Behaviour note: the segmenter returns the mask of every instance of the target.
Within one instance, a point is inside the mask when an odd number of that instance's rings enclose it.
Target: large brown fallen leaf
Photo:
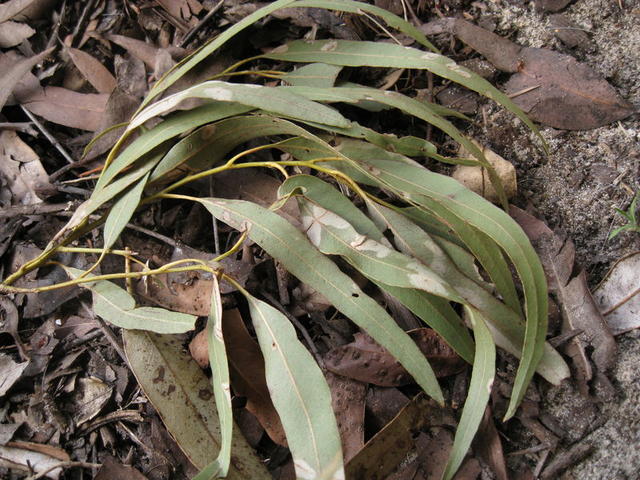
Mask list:
[[[0,55],[0,64],[3,73],[0,77],[0,110],[4,106],[11,94],[14,88],[32,68],[46,58],[54,49],[53,47],[35,56],[28,58],[22,58],[14,54]]]
[[[37,92],[33,95],[23,99],[23,106],[33,113],[42,117],[51,122],[74,128],[91,131],[97,130],[100,126],[102,117],[104,114],[109,95],[105,94],[83,94],[59,87],[48,86],[41,92]]]
[[[81,50],[73,48],[68,48],[67,52],[76,67],[87,81],[100,93],[111,93],[116,86],[116,79],[102,63],[89,54]]]
[[[19,14],[29,7],[33,3],[38,0],[10,0],[0,5],[0,22],[3,22],[12,18]]]
[[[594,377],[588,359],[592,360],[596,367],[596,375],[601,378],[615,365],[617,349],[615,341],[589,290],[586,279],[586,272],[582,269],[577,275],[572,275],[574,270],[575,248],[571,241],[560,238],[546,224],[520,209],[512,206],[510,210],[511,215],[525,231],[541,259],[546,274],[550,292],[556,296],[561,307],[563,316],[563,331],[578,330],[583,332],[567,342],[567,352],[573,359],[578,370],[578,374],[584,382],[588,382]],[[591,352],[587,353],[587,346]]]
[[[15,383],[17,381],[21,378],[23,372],[28,365],[29,362],[18,363],[14,362],[10,356],[0,352],[0,398],[2,398]]]
[[[598,305],[614,335],[624,333],[640,326],[640,252],[635,252],[617,261],[594,292],[594,297]]]
[[[184,353],[182,339],[175,335],[159,335],[144,331],[124,330],[123,336],[126,355],[132,370],[144,392],[158,412],[167,428],[186,455],[197,468],[202,469],[214,459],[220,447],[220,425],[213,397],[211,382],[189,355]],[[234,427],[232,446],[233,458],[227,479],[233,480],[250,479],[265,480],[270,477],[264,465],[236,427]]]
[[[413,447],[414,443],[414,435],[427,426],[454,426],[456,423],[451,409],[439,407],[434,401],[427,399],[425,395],[421,393],[412,399],[410,403],[387,425],[366,443],[362,450],[346,464],[346,478],[374,480],[381,480],[386,478],[406,456]]]
[[[545,49],[523,47],[473,24],[460,19],[449,18],[433,22],[422,27],[426,32],[435,33],[444,31],[453,34],[466,44],[484,56],[499,69],[513,74],[505,86],[506,93],[513,96],[513,101],[527,113],[532,119],[558,129],[579,130],[593,129],[627,117],[636,111],[633,105],[621,98],[612,86],[593,69],[570,56]]]
[[[355,333],[353,343],[337,347],[328,352],[325,358],[325,365],[328,370],[334,373],[363,382],[386,387],[407,385],[413,381],[409,374],[389,352],[364,333]],[[442,339],[434,330],[427,328],[420,328],[408,332],[411,337],[428,359],[437,377],[444,377],[459,372],[466,364]]]

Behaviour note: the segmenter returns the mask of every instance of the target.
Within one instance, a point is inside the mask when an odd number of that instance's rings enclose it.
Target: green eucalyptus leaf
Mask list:
[[[437,382],[430,374],[429,364],[416,345],[377,302],[367,295],[328,258],[313,247],[302,233],[278,215],[255,204],[247,201],[206,198],[199,200],[216,218],[240,231],[247,231],[248,237],[281,263],[288,271],[323,295],[340,311],[369,334],[377,342],[389,351],[407,370],[424,390],[435,399],[442,403],[443,397]]]
[[[471,310],[467,310],[474,333],[476,348],[469,389],[448,461],[443,474],[443,480],[448,480],[452,479],[465,457],[478,429],[490,396],[495,374],[495,366],[496,352],[492,337],[481,315]]]
[[[486,97],[494,100],[514,114],[542,139],[537,128],[520,108],[507,96],[477,74],[459,65],[448,57],[432,52],[425,52],[415,48],[389,43],[342,40],[327,40],[305,41],[297,40],[278,48],[264,55],[265,58],[295,62],[321,62],[334,65],[358,67],[364,66],[375,67],[425,69],[439,76],[455,82]]]
[[[158,333],[183,333],[194,329],[197,317],[195,316],[154,307],[135,307],[135,300],[127,291],[106,280],[80,284],[86,288],[90,289],[93,295],[93,307],[94,313],[115,326],[127,329],[145,330]],[[65,271],[73,278],[77,278],[86,272],[81,270],[65,266]]]
[[[96,185],[96,190],[102,189],[108,184],[121,172],[142,157],[166,141],[199,126],[225,118],[245,113],[252,108],[241,105],[217,103],[203,105],[187,111],[177,112],[154,127],[142,133],[113,160],[107,164]]]
[[[104,242],[103,248],[107,249],[111,248],[124,229],[126,225],[133,215],[139,205],[142,194],[148,180],[150,172],[147,172],[137,183],[119,197],[114,203],[105,221],[103,238]]]
[[[285,82],[294,86],[326,87],[333,87],[337,77],[343,67],[319,63],[313,63],[308,65],[305,65],[283,75],[280,79]]]
[[[217,277],[213,274],[212,278],[213,288],[211,298],[211,306],[206,328],[209,360],[212,373],[212,383],[215,401],[220,422],[220,451],[211,468],[215,470],[217,476],[226,477],[230,467],[233,427],[233,415],[230,390],[230,379],[228,362],[222,327],[222,301]]]
[[[131,121],[127,129],[131,130],[143,124],[150,119],[163,114],[173,109],[185,100],[193,98],[202,98],[225,103],[239,104],[295,119],[313,121],[339,127],[347,127],[349,122],[336,110],[320,103],[313,101],[281,88],[273,88],[259,85],[230,83],[222,81],[210,80],[196,85],[169,96],[158,101],[141,111]]]
[[[242,291],[248,301],[252,321],[265,362],[265,375],[273,403],[281,419],[292,456],[297,478],[317,478],[320,473],[331,469],[329,478],[333,480],[344,480],[341,440],[331,402],[331,393],[322,372],[309,352],[298,339],[295,330],[288,319],[279,311],[269,305]]]
[[[407,200],[431,211],[448,223],[454,228],[462,222],[472,226],[484,233],[499,245],[515,266],[523,286],[527,318],[521,361],[517,373],[510,405],[507,414],[507,419],[513,415],[539,362],[543,356],[547,323],[547,297],[546,278],[539,260],[527,237],[518,225],[503,211],[495,207],[481,197],[468,190],[451,178],[431,172],[426,169],[405,163],[367,158],[363,161],[367,166],[366,172],[380,183],[388,186]],[[566,365],[558,356],[553,362],[558,377],[569,376]],[[471,248],[472,246],[460,232],[460,238]]]

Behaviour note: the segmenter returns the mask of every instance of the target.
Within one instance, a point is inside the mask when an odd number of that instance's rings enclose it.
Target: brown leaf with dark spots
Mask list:
[[[373,386],[369,386],[367,391],[366,402],[367,425],[376,430],[380,430],[388,423],[409,403],[410,399],[397,388],[389,388]]]
[[[255,415],[271,439],[280,445],[287,446],[286,437],[278,415],[271,400],[265,377],[264,360],[258,344],[251,336],[245,326],[239,311],[236,309],[224,311],[223,316],[223,333],[229,361],[232,388],[236,394],[247,398],[246,408]]]
[[[634,107],[619,96],[613,87],[596,72],[585,64],[580,63],[571,56],[544,49],[523,47],[482,28],[460,19],[445,19],[424,27],[433,30],[446,31],[455,35],[466,44],[483,55],[500,70],[514,73],[505,86],[506,93],[513,96],[513,101],[534,120],[558,129],[579,130],[593,129],[627,117],[635,112]]]
[[[73,48],[68,48],[67,51],[71,59],[83,76],[99,93],[111,93],[116,86],[116,79],[102,63],[89,54],[81,50]]]
[[[24,107],[33,113],[57,124],[89,131],[94,131],[99,128],[104,114],[109,95],[105,94],[83,94],[59,87],[49,86],[41,92],[22,100]]]
[[[530,239],[541,259],[548,281],[549,289],[557,298],[561,306],[564,322],[562,331],[581,330],[581,334],[569,340],[567,353],[572,357],[583,381],[588,383],[592,378],[591,368],[586,359],[590,358],[594,363],[599,374],[605,374],[615,365],[617,349],[613,336],[598,308],[589,290],[586,279],[586,274],[583,270],[574,276],[575,247],[570,240],[564,240],[553,232],[546,224],[520,209],[512,206],[509,213],[519,224]],[[589,356],[586,350],[587,346],[591,349]]]
[[[379,386],[402,386],[413,382],[411,376],[389,352],[364,333],[356,333],[354,337],[354,342],[333,349],[327,354],[325,362],[326,368],[334,373],[367,383],[371,383]],[[442,339],[433,329],[421,328],[408,332],[427,358],[434,370],[437,377],[444,377],[459,372],[466,364]]]
[[[364,444],[364,428],[366,385],[362,383],[342,376],[336,375],[330,372],[326,372],[325,376],[331,392],[333,410],[335,414],[342,442],[344,462],[347,462],[363,448]]]

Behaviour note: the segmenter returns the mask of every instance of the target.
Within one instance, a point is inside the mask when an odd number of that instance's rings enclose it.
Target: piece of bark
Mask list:
[[[590,38],[584,30],[582,29],[564,14],[555,14],[548,17],[550,28],[553,33],[562,43],[571,48],[585,48],[591,43]]]

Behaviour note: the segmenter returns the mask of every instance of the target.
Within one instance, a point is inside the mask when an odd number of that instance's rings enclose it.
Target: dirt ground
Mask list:
[[[530,204],[553,228],[563,230],[576,245],[577,261],[587,270],[589,284],[594,288],[615,261],[640,247],[640,236],[628,233],[607,241],[608,233],[622,220],[612,209],[627,206],[640,185],[640,122],[637,116],[589,131],[562,131],[543,127],[542,132],[551,147],[551,154],[546,158],[526,140],[527,134],[502,111],[490,116],[491,121],[485,132],[489,145],[517,165],[520,206]],[[615,399],[596,406],[588,405],[569,383],[546,391],[544,405],[560,422],[572,441],[593,446],[593,453],[565,473],[561,478],[581,480],[620,479],[632,480],[640,477],[640,416],[637,366],[640,361],[638,331],[618,336],[619,360],[612,379],[616,389]],[[588,34],[591,42],[570,50],[552,34],[548,21],[548,14],[542,14],[523,2],[487,2],[487,14],[496,26],[496,31],[525,46],[550,48],[569,53],[607,78],[623,97],[636,106],[640,106],[640,11],[638,2],[625,2],[626,9],[621,10],[617,2],[605,0],[578,0],[562,12]]]

